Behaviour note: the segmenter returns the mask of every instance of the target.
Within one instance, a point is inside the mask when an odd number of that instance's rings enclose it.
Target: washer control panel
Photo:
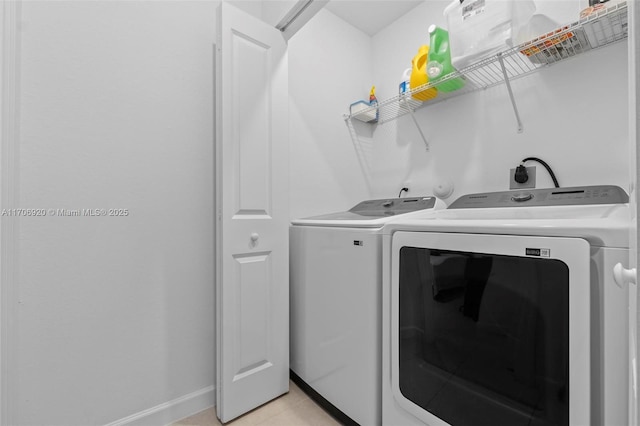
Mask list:
[[[629,202],[629,197],[623,189],[617,186],[609,185],[596,186],[573,187],[563,188],[552,188],[483,193],[463,195],[448,207],[450,209],[516,207],[555,206],[570,205],[620,204]]]
[[[435,205],[436,201],[436,197],[431,196],[427,197],[396,198],[369,200],[361,202],[349,210],[350,212],[365,216],[390,216],[426,209],[432,209]]]

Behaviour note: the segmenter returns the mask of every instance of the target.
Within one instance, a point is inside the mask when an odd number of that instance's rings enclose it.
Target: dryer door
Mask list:
[[[393,237],[392,259],[391,328],[392,393],[400,406],[429,425],[590,425],[590,350],[589,309],[590,299],[589,244],[580,238],[558,238],[410,232],[396,232]]]

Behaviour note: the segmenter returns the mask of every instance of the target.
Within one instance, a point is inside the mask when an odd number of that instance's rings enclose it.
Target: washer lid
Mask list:
[[[347,211],[328,214],[293,220],[292,224],[297,225],[345,227],[379,227],[401,215],[427,209],[434,209],[436,202],[436,197],[430,196],[423,197],[399,198],[378,199],[362,201]]]

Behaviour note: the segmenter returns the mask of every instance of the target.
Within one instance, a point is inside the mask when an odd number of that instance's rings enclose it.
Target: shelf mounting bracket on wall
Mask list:
[[[367,139],[360,140],[358,133],[355,128],[353,120],[346,114],[344,118],[355,149],[360,166],[365,177],[365,181],[368,189],[371,192],[370,182],[372,181],[372,163],[371,159],[373,130],[370,129],[371,133],[369,136],[369,146],[367,146]]]
[[[425,145],[425,146],[427,153],[430,149],[428,142],[416,118],[415,119],[414,111],[411,107],[406,100],[403,102],[407,103],[406,107],[423,141]]]
[[[425,146],[427,153],[430,149],[428,142],[418,122],[415,117],[413,110],[410,110],[410,115],[416,126],[425,145]]]
[[[513,108],[517,123],[517,133],[523,133],[523,127],[522,123],[514,97],[511,86],[507,71],[506,70],[502,53],[498,53],[497,56],[504,78],[504,82],[507,88],[511,103]]]

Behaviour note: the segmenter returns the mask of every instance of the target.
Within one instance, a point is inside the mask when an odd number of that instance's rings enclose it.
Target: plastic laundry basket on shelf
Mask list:
[[[513,41],[522,27],[528,23],[536,9],[533,0],[454,0],[444,11],[448,27],[452,64],[457,69],[462,69],[472,63],[493,55],[514,45]]]

